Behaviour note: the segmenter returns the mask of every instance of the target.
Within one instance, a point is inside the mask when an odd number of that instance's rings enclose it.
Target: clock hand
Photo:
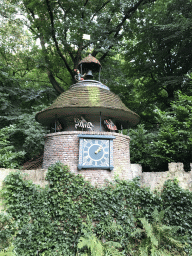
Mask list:
[[[99,153],[102,149],[102,146],[100,146],[95,152],[95,154]]]

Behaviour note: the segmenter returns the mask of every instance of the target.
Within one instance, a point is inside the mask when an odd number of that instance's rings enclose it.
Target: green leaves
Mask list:
[[[79,0],[75,1],[68,0],[59,2],[50,0],[46,0],[41,3],[38,1],[21,1],[13,0],[11,1],[16,11],[19,4],[24,17],[21,22],[26,23],[30,30],[30,34],[22,38],[25,48],[27,39],[38,38],[42,48],[38,55],[42,57],[41,62],[43,66],[39,65],[40,69],[43,67],[47,69],[49,78],[54,88],[60,92],[65,88],[70,85],[71,81],[74,81],[74,74],[73,69],[76,68],[81,58],[91,52],[95,56],[103,60],[108,56],[113,48],[117,54],[120,45],[124,44],[124,39],[127,35],[127,30],[129,30],[129,22],[140,6],[143,10],[146,4],[152,1],[108,1],[102,0],[95,2],[94,0],[84,1]],[[89,34],[92,40],[88,41],[82,39],[83,34]],[[11,11],[8,9],[7,13],[10,15]],[[59,82],[61,85],[60,91],[59,89]],[[33,44],[31,48],[35,48]],[[23,71],[29,71],[25,69]],[[20,28],[23,29],[22,25]]]
[[[144,170],[153,171],[167,171],[168,166],[167,166],[169,162],[183,162],[185,166],[185,171],[189,171],[189,163],[192,162],[191,150],[192,148],[191,139],[192,135],[191,131],[192,119],[192,97],[182,93],[178,91],[176,94],[176,99],[170,103],[171,107],[166,111],[161,111],[157,106],[154,112],[156,125],[155,129],[147,130],[145,125],[138,125],[137,129],[131,129],[129,134],[131,138],[130,146],[131,158],[131,162],[139,163],[143,165]]]
[[[13,68],[6,68],[4,64],[0,68],[0,136],[0,166],[8,168],[15,168],[20,166],[23,162],[28,160],[42,152],[43,147],[44,143],[44,135],[47,131],[47,129],[38,124],[35,120],[35,113],[45,107],[45,104],[48,104],[49,100],[53,99],[54,95],[53,90],[47,89],[24,88],[20,79],[12,75]]]
[[[121,244],[116,242],[110,241],[104,241],[105,240],[106,236],[106,234],[102,234],[105,236],[101,238],[103,241],[100,240],[99,240],[93,232],[94,227],[91,222],[88,216],[87,221],[87,223],[83,223],[84,227],[83,231],[83,235],[84,236],[80,237],[77,247],[79,249],[84,249],[78,251],[78,255],[84,256],[88,255],[86,256],[105,256],[109,255],[118,256],[124,255],[120,252],[119,252],[118,248],[121,248]]]
[[[11,215],[2,212],[1,214],[0,212],[0,251],[1,253],[2,249],[7,249],[11,244],[13,240],[13,238],[18,228],[17,224],[14,220]]]
[[[25,155],[25,152],[23,151],[16,152],[13,145],[12,146],[9,140],[10,134],[13,134],[15,127],[14,125],[10,125],[9,127],[6,127],[2,129],[0,129],[0,167],[7,168],[13,168],[13,169],[19,166],[20,161],[21,162]]]
[[[181,241],[176,238],[175,238],[177,231],[181,228],[177,226],[167,226],[162,223],[164,216],[164,211],[158,212],[156,208],[152,214],[153,218],[152,223],[149,223],[147,219],[145,218],[139,218],[143,227],[143,229],[137,228],[135,232],[131,233],[133,234],[131,235],[137,239],[137,234],[144,237],[138,242],[140,242],[139,249],[140,255],[149,255],[153,256],[160,255],[164,256],[165,255],[171,255],[169,246],[174,246],[171,248],[175,251],[175,255],[187,255],[183,252],[179,250],[184,248],[184,246]]]
[[[7,212],[14,220],[10,227],[3,223],[0,230],[0,234],[9,236],[13,233],[15,225],[18,227],[13,243],[17,254],[27,256],[33,256],[38,252],[39,255],[67,255],[71,256],[78,255],[111,255],[116,256],[127,254],[133,251],[132,255],[140,255],[137,246],[138,242],[141,246],[140,253],[147,254],[150,250],[152,255],[157,252],[157,248],[161,246],[168,251],[178,252],[175,248],[181,244],[177,242],[177,236],[180,232],[182,236],[182,249],[189,255],[190,250],[184,242],[191,243],[190,239],[192,232],[191,214],[192,200],[192,194],[178,187],[177,183],[169,181],[165,184],[163,191],[159,194],[155,194],[148,189],[140,187],[138,178],[132,181],[125,181],[117,180],[103,188],[96,188],[92,186],[79,175],[75,175],[70,172],[67,166],[57,163],[49,168],[47,175],[47,179],[50,183],[44,189],[23,178],[21,173],[12,173],[5,178],[1,196],[4,200]],[[161,209],[166,209],[164,213]],[[170,236],[175,233],[175,237]]]
[[[81,249],[85,247],[87,247],[90,252],[89,254],[81,254],[82,256],[85,255],[100,256],[104,256],[104,253],[102,244],[100,240],[99,241],[95,234],[90,234],[84,233],[84,236],[86,237],[82,237],[79,239],[78,248]]]

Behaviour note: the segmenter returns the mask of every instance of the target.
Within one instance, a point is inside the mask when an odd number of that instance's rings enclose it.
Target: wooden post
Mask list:
[[[55,115],[55,134],[57,130],[57,115]]]
[[[100,132],[101,130],[101,111],[100,113]]]

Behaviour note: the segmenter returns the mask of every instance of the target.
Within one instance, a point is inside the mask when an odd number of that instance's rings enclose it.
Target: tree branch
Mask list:
[[[134,6],[128,9],[121,21],[116,27],[117,28],[110,30],[112,31],[109,31],[108,35],[110,35],[115,32],[114,37],[115,39],[119,35],[119,31],[120,32],[123,25],[127,19],[129,19],[142,3],[144,4],[149,2],[153,2],[157,0],[139,0]],[[110,45],[108,48],[108,49],[103,55],[100,59],[101,61],[108,55],[110,50],[114,47],[114,45]],[[93,50],[95,51],[93,51],[93,56],[96,56],[98,52],[98,51]]]
[[[64,92],[64,89],[61,87],[60,86],[58,82],[56,81],[52,72],[53,71],[47,70],[48,77],[55,90],[56,90],[58,94],[60,94]]]
[[[64,21],[66,19],[66,15],[69,11],[71,8],[70,6],[66,11],[64,8],[63,8],[59,0],[57,2],[60,8],[63,10],[64,14]]]
[[[47,64],[46,69],[47,67],[47,73],[49,80],[53,87],[59,95],[60,94],[65,91],[64,90],[55,79],[53,74],[49,67],[49,61],[45,46],[45,44],[43,36],[41,34],[40,29],[38,26],[37,28],[39,32],[39,35],[38,36],[40,40],[41,46],[44,53],[45,61]],[[33,19],[35,20],[35,15],[33,11],[34,10],[32,10],[28,8],[28,9],[31,14]],[[30,27],[30,29],[34,32],[33,28]]]
[[[63,80],[62,78],[57,75],[56,76],[56,77],[68,86],[68,83]]]
[[[95,12],[90,20],[92,21],[96,15],[97,15],[99,11],[103,9],[110,1],[111,0],[106,1],[96,12]]]
[[[73,73],[66,60],[66,59],[61,52],[61,51],[58,44],[55,34],[54,21],[53,15],[50,5],[49,0],[46,0],[46,2],[50,18],[51,22],[51,26],[52,28],[51,30],[52,38],[54,42],[58,53],[61,58],[65,64],[65,65],[67,69],[71,75],[72,79],[73,77]]]
[[[108,49],[102,56],[99,60],[101,62],[109,53],[109,52],[113,47],[113,45],[111,45]]]
[[[84,8],[86,6],[89,0],[86,0],[84,4]]]
[[[45,56],[45,60],[48,65],[47,66],[47,74],[50,81],[53,87],[59,95],[60,94],[63,92],[64,92],[64,90],[56,80],[54,77],[53,73],[52,72],[49,68],[49,61],[47,56],[44,40],[42,35],[40,38],[40,42]]]

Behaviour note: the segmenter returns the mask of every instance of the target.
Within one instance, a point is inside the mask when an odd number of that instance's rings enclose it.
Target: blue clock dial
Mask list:
[[[92,159],[97,161],[101,159],[103,157],[104,151],[102,146],[98,144],[96,144],[92,145],[89,149],[89,155]]]
[[[93,166],[98,166],[96,167],[103,166],[108,167],[109,165],[109,140],[90,139],[84,139],[83,159],[83,165],[86,166],[86,165]]]
[[[87,168],[103,168],[112,170],[113,168],[113,141],[112,139],[116,137],[110,136],[105,136],[83,135],[79,135],[80,139],[82,137],[80,140],[79,161],[78,169]]]

